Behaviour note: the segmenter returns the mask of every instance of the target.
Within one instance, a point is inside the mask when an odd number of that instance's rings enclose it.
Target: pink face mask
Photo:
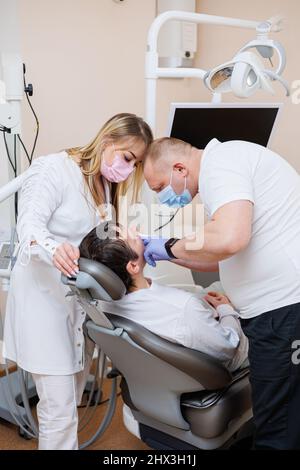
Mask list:
[[[101,173],[108,181],[112,182],[117,183],[125,181],[134,170],[134,166],[130,163],[125,161],[121,156],[117,154],[114,158],[111,166],[106,164],[104,157],[101,164]]]

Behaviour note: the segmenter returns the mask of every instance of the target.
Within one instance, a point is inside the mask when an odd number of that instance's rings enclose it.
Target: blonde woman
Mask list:
[[[39,449],[66,449],[73,450],[78,448],[77,431],[78,424],[77,405],[81,399],[92,351],[86,351],[82,327],[85,319],[85,314],[74,299],[65,297],[67,289],[61,282],[61,272],[70,277],[78,271],[79,245],[83,237],[102,220],[109,219],[109,202],[118,211],[118,199],[132,185],[133,199],[137,197],[142,179],[141,163],[148,147],[153,139],[149,126],[140,118],[131,114],[119,114],[108,121],[89,145],[38,158],[34,162],[22,187],[17,228],[20,244],[17,262],[13,270],[7,304],[4,338],[4,356],[32,374],[39,398],[37,409],[39,425]]]

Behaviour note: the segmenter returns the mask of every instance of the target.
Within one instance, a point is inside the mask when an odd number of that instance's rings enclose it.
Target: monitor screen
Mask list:
[[[270,139],[281,105],[279,104],[267,104],[263,105],[257,104],[222,104],[218,105],[205,103],[201,104],[189,104],[173,103],[171,108],[168,135],[183,140],[200,149],[204,149],[211,139],[216,138],[222,142],[233,140],[243,140],[259,144],[266,147],[270,144]]]

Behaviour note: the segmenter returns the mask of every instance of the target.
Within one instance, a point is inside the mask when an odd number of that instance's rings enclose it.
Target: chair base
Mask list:
[[[148,419],[131,409],[126,405],[123,406],[123,418],[125,426],[131,433],[144,442],[151,448],[157,450],[211,450],[234,449],[251,449],[254,431],[253,420],[251,416],[246,414],[230,429],[229,429],[222,435],[214,439],[207,439],[196,436],[189,431],[180,430]]]

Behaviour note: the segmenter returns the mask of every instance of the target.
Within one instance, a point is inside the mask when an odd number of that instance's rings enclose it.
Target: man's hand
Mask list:
[[[156,267],[156,261],[164,260],[168,260],[169,261],[171,259],[167,252],[165,248],[165,244],[167,240],[168,239],[158,238],[145,238],[147,239],[143,239],[144,247],[145,245],[144,257],[146,261],[150,266],[155,267]]]
[[[232,305],[229,299],[224,295],[220,293],[211,291],[213,292],[210,292],[204,297],[207,302],[215,308],[216,308],[220,305],[225,304],[229,304],[231,307]]]
[[[80,254],[79,248],[75,247],[68,243],[63,243],[62,245],[58,246],[53,256],[53,263],[55,267],[65,275],[69,277],[76,276],[79,270],[78,267],[78,261]]]

